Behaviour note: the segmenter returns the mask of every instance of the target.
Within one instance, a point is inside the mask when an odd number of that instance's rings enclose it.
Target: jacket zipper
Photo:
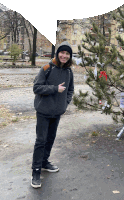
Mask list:
[[[63,69],[61,67],[60,72],[60,79],[61,81],[61,77],[62,71]],[[55,110],[56,112],[57,106],[56,104]],[[61,83],[61,82],[60,81],[60,83]],[[58,101],[57,100],[57,102],[58,102]],[[53,118],[53,117],[52,116],[52,118]]]

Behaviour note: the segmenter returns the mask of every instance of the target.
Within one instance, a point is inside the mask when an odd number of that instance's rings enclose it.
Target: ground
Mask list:
[[[90,112],[78,111],[72,102],[68,107],[67,111],[61,118],[57,133],[57,137],[51,154],[50,160],[57,165],[61,170],[57,173],[48,173],[42,172],[43,183],[41,188],[36,190],[30,186],[31,168],[32,156],[35,139],[35,128],[36,122],[35,111],[33,105],[34,95],[32,91],[33,80],[39,69],[38,68],[32,69],[4,69],[0,69],[0,132],[0,170],[1,174],[0,195],[2,200],[16,200],[20,199],[31,200],[56,200],[72,200],[124,200],[124,141],[123,137],[118,141],[115,140],[117,134],[114,129],[121,126],[114,124],[110,116],[103,115],[99,112]],[[73,67],[74,74],[75,90],[77,93],[79,89],[91,91],[85,84],[84,76],[85,70],[79,67]]]

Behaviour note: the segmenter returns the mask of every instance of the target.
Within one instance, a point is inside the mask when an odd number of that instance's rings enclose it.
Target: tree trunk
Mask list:
[[[51,54],[51,59],[54,58],[54,54],[55,54],[55,46],[52,44],[52,54]],[[59,24],[59,20],[57,20],[57,28]],[[57,34],[56,34],[56,37],[57,37]],[[57,33],[57,32],[56,32]]]
[[[18,27],[17,20],[17,12],[15,10],[14,15],[14,27],[15,25],[14,30],[14,43],[18,42],[17,41],[16,39],[17,35],[17,25]]]
[[[51,59],[54,58],[55,51],[55,47],[52,43],[52,48]]]
[[[36,48],[37,34],[37,30],[34,26],[34,30],[33,41],[33,48],[32,61],[32,65],[35,66],[35,60]]]
[[[105,28],[104,19],[105,19],[103,14],[103,36],[105,36]]]
[[[23,16],[23,20],[24,26],[26,30],[26,32],[28,39],[30,52],[29,55],[30,53],[30,59],[28,60],[31,60],[31,50],[32,52],[31,44],[30,35],[28,30],[28,26],[27,28],[25,21],[25,18]],[[29,24],[30,24],[30,23],[29,22]]]

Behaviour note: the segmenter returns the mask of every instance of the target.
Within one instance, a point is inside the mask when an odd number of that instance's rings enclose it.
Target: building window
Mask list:
[[[83,33],[81,34],[84,34],[85,30],[83,28],[81,32]]]
[[[7,43],[10,43],[10,35],[8,35],[7,38]]]
[[[124,29],[122,27],[118,27],[118,32],[120,33],[124,32]]]
[[[106,35],[106,45],[109,46],[110,46],[110,42],[109,35]]]
[[[76,40],[72,40],[72,45],[75,46],[76,46],[77,42]]]
[[[21,27],[21,34],[24,34],[24,27]]]
[[[105,32],[109,32],[109,28],[107,27],[105,27]]]
[[[84,41],[80,40],[80,44],[83,44],[83,42]]]
[[[76,35],[77,33],[77,28],[76,30],[75,28],[73,33]]]

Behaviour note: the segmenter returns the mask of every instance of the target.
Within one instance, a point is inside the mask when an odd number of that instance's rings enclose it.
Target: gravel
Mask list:
[[[3,105],[8,109],[13,112],[17,114],[21,112],[23,114],[30,114],[30,115],[35,113],[34,106],[34,95],[32,87],[33,87],[33,81],[35,77],[39,71],[39,68],[33,68],[35,69],[30,68],[26,69],[0,69],[0,105]],[[79,90],[80,89],[85,92],[86,91],[90,89],[88,85],[84,85],[85,81],[84,77],[84,73],[78,67],[76,72],[76,68],[73,68],[74,74],[74,78],[75,92],[77,93]],[[72,102],[71,102],[67,109],[66,114],[71,114],[75,112],[76,107],[74,106]]]
[[[18,87],[22,86],[24,87],[31,86],[33,85],[33,81],[36,75],[34,74],[18,74],[20,75],[16,74],[11,75],[5,74],[7,75],[1,75],[0,73],[0,87]],[[75,84],[84,84],[85,81],[83,75],[81,74],[74,74],[74,80]]]

